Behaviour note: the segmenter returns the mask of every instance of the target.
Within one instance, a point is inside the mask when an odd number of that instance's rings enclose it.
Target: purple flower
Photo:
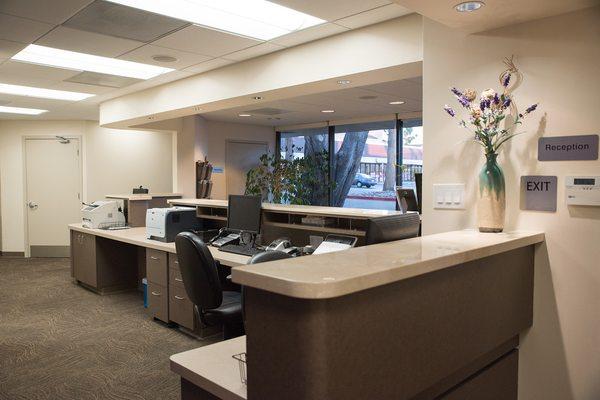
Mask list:
[[[497,105],[498,103],[499,105],[500,99],[497,93],[495,95],[494,94],[493,103]]]
[[[456,87],[452,87],[451,86],[450,91],[458,97],[461,97],[463,95],[462,92],[460,92]]]
[[[480,108],[482,112],[483,111],[487,108],[489,108],[491,103],[489,99],[485,100],[481,100],[480,104]]]
[[[528,114],[536,110],[536,109],[538,105],[537,103],[535,104],[534,104],[529,107],[525,110],[525,114]]]
[[[459,96],[458,99],[459,103],[464,107],[469,107],[470,103],[468,99],[464,96]]]
[[[504,76],[502,83],[503,86],[506,87],[507,87],[509,83],[511,78],[511,74],[509,73],[508,73]]]
[[[445,104],[444,109],[451,117],[454,117],[456,115],[454,111],[450,106],[446,105]]]
[[[504,107],[502,108],[507,108],[509,107],[511,103],[511,99],[508,97],[506,97],[504,101],[502,106]]]

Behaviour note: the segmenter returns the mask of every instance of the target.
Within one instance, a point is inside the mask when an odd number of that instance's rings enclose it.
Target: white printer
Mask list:
[[[158,240],[164,242],[173,242],[177,234],[183,231],[190,230],[199,230],[201,227],[201,222],[196,216],[196,209],[191,207],[180,207],[176,206],[168,208],[156,208],[148,209],[146,213],[146,237],[149,239]]]
[[[126,225],[124,213],[120,211],[118,202],[110,200],[111,201],[97,201],[82,208],[82,226],[88,228],[94,228],[107,229],[113,227],[121,227]]]

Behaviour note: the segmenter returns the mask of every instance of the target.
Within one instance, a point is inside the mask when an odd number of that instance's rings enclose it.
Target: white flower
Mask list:
[[[481,98],[484,99],[493,99],[496,94],[496,93],[492,88],[484,90],[481,94]]]

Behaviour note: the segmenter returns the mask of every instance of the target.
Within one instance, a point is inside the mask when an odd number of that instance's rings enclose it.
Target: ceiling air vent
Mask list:
[[[189,23],[180,20],[105,1],[97,0],[91,4],[62,24],[71,28],[98,33],[110,36],[117,37],[149,43],[173,31],[189,25]]]
[[[292,111],[287,110],[272,108],[259,108],[261,109],[249,110],[248,109],[247,113],[255,115],[261,115],[270,116],[283,114],[291,112]]]
[[[143,80],[132,78],[86,71],[69,78],[63,81],[68,82],[77,83],[90,85],[107,87],[116,88],[120,88],[128,86]]]

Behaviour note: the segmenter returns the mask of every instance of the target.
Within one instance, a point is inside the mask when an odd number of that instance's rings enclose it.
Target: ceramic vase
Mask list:
[[[497,162],[497,153],[486,154],[486,162],[479,175],[479,190],[478,213],[478,224],[480,232],[502,232],[504,228],[505,212],[506,205],[505,198],[505,181],[503,172]]]

